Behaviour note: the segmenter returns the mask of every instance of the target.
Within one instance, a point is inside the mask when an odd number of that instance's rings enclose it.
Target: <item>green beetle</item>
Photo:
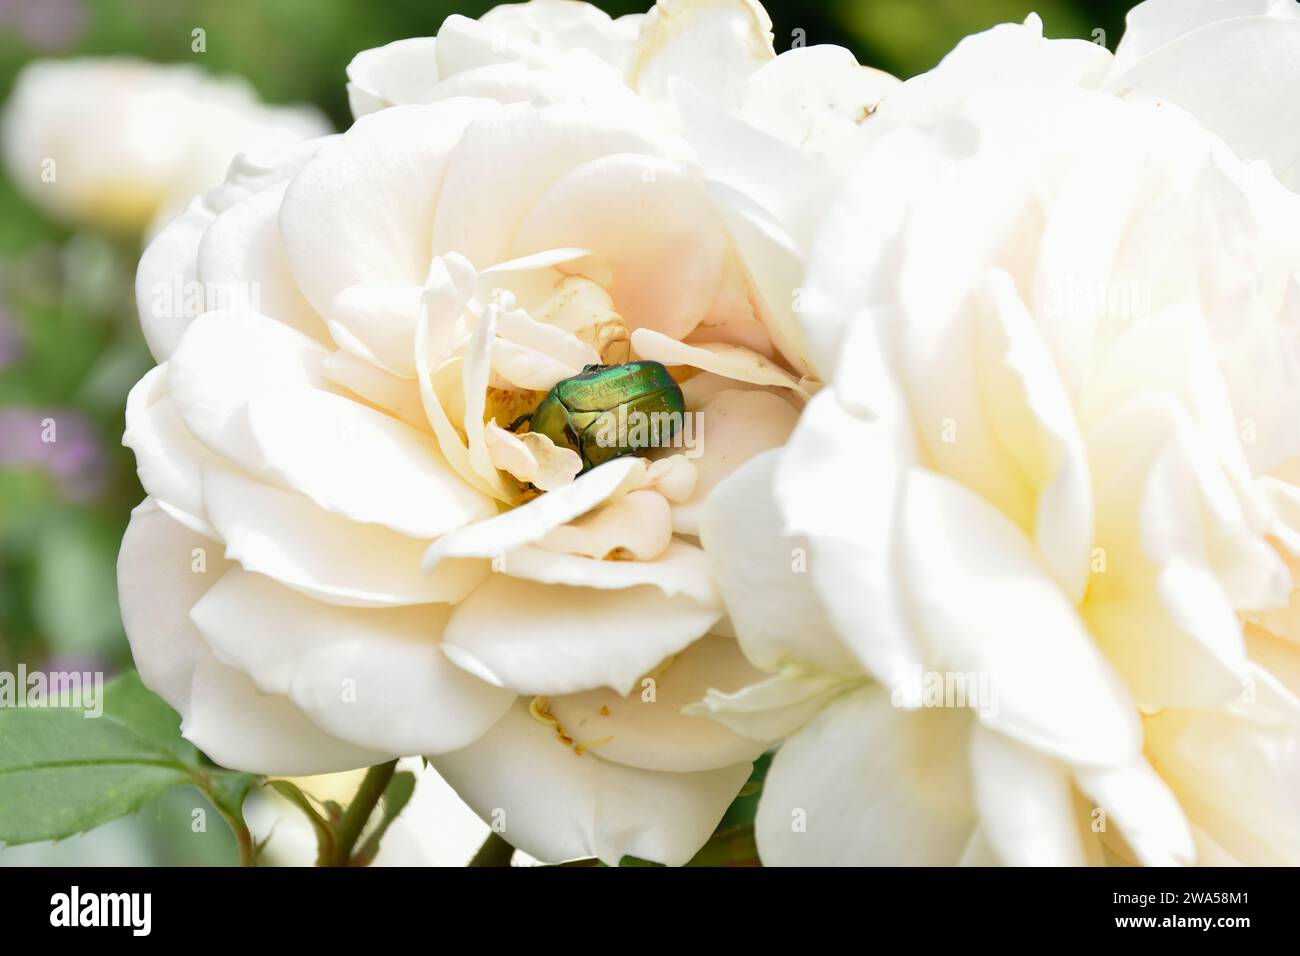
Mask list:
[[[556,383],[531,415],[522,417],[511,425],[513,431],[529,420],[531,431],[546,435],[555,445],[575,451],[582,459],[584,472],[615,458],[670,444],[681,430],[685,408],[682,390],[663,365],[651,360],[611,366],[590,365],[579,374]]]

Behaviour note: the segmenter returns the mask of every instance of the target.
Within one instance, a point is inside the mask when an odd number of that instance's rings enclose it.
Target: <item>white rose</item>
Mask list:
[[[2,120],[4,155],[12,180],[34,203],[62,220],[132,232],[158,229],[196,194],[220,183],[234,155],[243,150],[271,148],[329,132],[328,122],[312,107],[266,107],[246,82],[232,77],[212,78],[193,66],[161,65],[123,57],[33,62],[20,73]]]
[[[765,863],[1300,863],[1300,399],[1300,198],[1169,102],[1102,91],[1111,55],[1086,43],[1045,41],[1034,20],[966,40],[937,70],[890,93],[869,122],[858,169],[822,222],[809,259],[805,327],[815,368],[831,373],[785,449],[762,455],[721,484],[707,506],[701,531],[744,652],[769,678],[738,693],[715,692],[700,709],[757,738],[787,738],[769,773],[756,825]],[[1281,144],[1258,155],[1283,156],[1298,140],[1293,125],[1271,130]]]
[[[127,434],[149,497],[132,518],[118,567],[123,613],[142,679],[182,713],[184,734],[223,765],[282,774],[321,773],[424,753],[475,810],[517,847],[544,861],[586,855],[684,863],[708,837],[763,746],[681,710],[712,687],[731,691],[758,677],[729,638],[706,558],[694,541],[702,500],[739,464],[787,439],[806,396],[695,169],[678,158],[681,143],[653,117],[588,101],[500,101],[482,96],[389,107],[364,116],[344,135],[237,159],[223,185],[201,197],[159,234],[143,256],[137,280],[143,330],[160,364],[131,393]],[[574,479],[578,457],[538,435],[517,435],[505,427],[586,364],[660,360],[679,374],[689,412],[703,415],[698,458],[680,449],[614,460]]]

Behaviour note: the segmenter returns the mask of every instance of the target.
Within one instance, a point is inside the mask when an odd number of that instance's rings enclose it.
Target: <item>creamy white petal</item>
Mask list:
[[[1137,855],[1137,862],[1150,866],[1185,865],[1196,861],[1196,852],[1190,828],[1174,794],[1144,756],[1131,766],[1125,768],[1077,771],[1076,778],[1078,785],[1106,815],[1107,834],[1114,825],[1127,846]]]
[[[954,89],[965,93],[978,84],[988,82],[990,75],[996,82],[1034,90],[1045,89],[1055,94],[1079,87],[1094,88],[1103,80],[1114,59],[1105,46],[1085,39],[1046,40],[1042,18],[1032,12],[1023,23],[1002,23],[984,32],[965,37],[922,82],[905,82],[880,104],[880,116],[925,115],[936,91],[932,79],[941,75],[946,85],[939,87],[943,95]]]
[[[588,365],[600,364],[600,356],[591,345],[579,339],[570,332],[551,324],[538,321],[522,308],[502,311],[498,318],[497,335],[517,346],[550,358],[572,374],[576,374]],[[499,273],[486,269],[484,276],[496,277]],[[542,387],[528,385],[515,381],[521,387]],[[514,260],[520,264],[528,260]],[[552,382],[544,387],[549,388]]]
[[[579,757],[557,738],[553,728],[533,719],[521,701],[483,739],[461,751],[434,757],[431,763],[481,818],[500,827],[499,833],[515,847],[547,863],[594,855],[611,866],[627,855],[671,865],[683,865],[705,843],[752,769],[748,762],[718,770],[689,773],[659,773],[608,763],[589,753]]]
[[[1300,18],[1300,12],[1292,0],[1145,0],[1133,7],[1127,14],[1125,31],[1116,49],[1114,70],[1122,71],[1168,43],[1209,24],[1241,17],[1270,16],[1281,18]]]
[[[459,557],[493,558],[518,547],[538,541],[550,531],[575,519],[634,486],[645,473],[646,466],[643,460],[624,456],[593,469],[572,482],[526,504],[442,536],[428,548],[424,558],[424,569],[431,572],[443,559]]]
[[[232,565],[222,557],[222,543],[185,528],[156,507],[148,497],[132,513],[119,554],[117,568],[120,607],[135,666],[145,684],[178,711],[185,712],[189,705],[195,668],[209,652],[189,618],[189,610]]]
[[[135,277],[135,294],[141,327],[150,350],[158,362],[165,362],[192,321],[207,310],[206,306],[194,310],[191,304],[203,296],[197,277],[197,258],[199,245],[215,216],[200,203],[196,203],[174,218],[152,238],[141,257]]]
[[[1248,16],[1208,24],[1167,43],[1108,79],[1106,88],[1122,97],[1165,100],[1188,110],[1210,130],[1226,139],[1241,158],[1266,160],[1279,180],[1293,189],[1300,185],[1300,138],[1295,132],[1300,121],[1300,108],[1293,94],[1300,39],[1300,18]]]
[[[834,633],[876,678],[882,680],[920,664],[924,649],[907,607],[901,540],[905,480],[906,440],[898,431],[849,413],[829,389],[812,399],[777,466],[772,487],[786,534],[807,540],[803,564],[816,597],[808,603],[821,605]],[[763,653],[766,659],[779,654],[779,634],[770,635],[775,645]],[[835,668],[843,667],[838,653],[826,660]]]
[[[608,761],[648,770],[687,772],[717,769],[757,758],[765,748],[764,743],[745,738],[702,715],[694,716],[687,707],[713,688],[733,690],[762,675],[746,665],[733,640],[710,634],[675,656],[667,667],[656,670],[649,686],[644,684],[625,697],[607,689],[547,698],[547,709],[559,722],[559,730],[586,751]]]
[[[303,297],[290,271],[278,225],[278,218],[286,187],[280,185],[256,193],[222,212],[209,226],[197,248],[197,278],[203,284],[209,310],[250,311],[273,318],[324,344],[330,341],[323,321]]]
[[[421,37],[400,40],[358,53],[349,64],[346,71],[349,103],[354,119],[396,104],[418,104],[432,101],[439,79],[435,37]]]
[[[698,481],[698,469],[691,460],[684,455],[679,454],[657,459],[651,463],[645,477],[647,487],[658,492],[671,503],[678,504],[689,501]]]
[[[1030,312],[1019,297],[1010,274],[997,269],[989,274],[979,343],[988,350],[982,381],[982,398],[996,434],[1025,475],[1037,500],[1030,531],[1045,561],[1067,596],[1076,603],[1083,598],[1089,578],[1093,536],[1093,499],[1086,451],[1073,408],[1044,342],[1038,334]]]
[[[882,71],[859,65],[851,50],[828,44],[789,49],[760,68],[749,78],[740,109],[741,115],[749,122],[788,143],[819,152],[829,152],[854,135],[884,97],[900,83],[897,79]]]
[[[418,383],[401,378],[345,351],[339,350],[328,356],[323,363],[324,372],[329,381],[342,387],[376,408],[390,414],[414,428],[427,432],[432,428],[425,416]]]
[[[460,252],[480,269],[522,255],[511,250],[512,238],[542,197],[557,181],[590,160],[618,153],[656,153],[651,142],[634,130],[597,116],[575,104],[537,105],[522,103],[490,110],[468,125],[451,158],[438,202],[433,233],[433,254]],[[550,246],[526,250],[534,253]]]
[[[291,270],[305,297],[319,313],[326,316],[337,294],[350,286],[376,284],[406,285],[423,283],[432,258],[433,221],[451,155],[467,125],[477,116],[489,115],[500,109],[489,101],[460,99],[423,106],[398,106],[360,118],[348,132],[325,145],[292,180],[281,207],[280,225]]]
[[[545,50],[564,50],[575,49],[589,51],[613,65],[621,67],[629,55],[645,18],[644,14],[631,14],[613,18],[593,4],[552,0],[537,0],[529,3],[499,5],[488,11],[477,23],[491,33],[503,31],[510,35],[530,41]]]
[[[248,570],[265,575],[285,585],[327,603],[358,607],[391,607],[430,603],[455,603],[469,593],[490,573],[486,562],[448,561],[432,575],[421,574],[418,562],[426,544],[372,524],[358,523],[325,511],[298,494],[259,483],[217,466],[203,470],[203,492],[206,512],[225,543],[227,556]]]
[[[502,501],[512,501],[516,494],[493,468],[491,479],[487,479],[476,470],[464,439],[453,423],[448,408],[444,404],[440,389],[445,381],[453,382],[463,373],[464,363],[463,358],[435,359],[433,353],[433,317],[427,314],[425,320],[417,324],[415,348],[418,383],[423,408],[441,450],[448,463],[467,484]]]
[[[1282,721],[1269,714],[1263,703],[1239,702],[1231,707],[1217,710],[1167,710],[1146,720],[1147,752],[1178,799],[1195,831],[1205,833],[1218,847],[1245,865],[1294,865],[1300,858],[1300,808],[1293,795],[1300,791],[1300,731],[1294,721]]]
[[[976,822],[967,752],[973,722],[959,711],[905,711],[892,708],[887,690],[872,687],[839,697],[777,751],[767,775],[755,823],[760,857],[766,866],[952,865],[960,860]]]
[[[322,364],[328,353],[321,345],[287,326],[266,317],[248,313],[209,312],[196,320],[189,328],[167,363],[168,394],[190,433],[207,448],[255,472],[263,464],[247,424],[247,406],[254,397],[280,391],[319,388],[324,384]]]
[[[648,490],[636,490],[616,499],[596,510],[550,531],[537,543],[537,547],[551,551],[571,554],[593,559],[604,559],[620,548],[640,561],[651,561],[665,552],[672,539],[671,511],[667,499],[660,493]],[[647,481],[652,475],[647,471]]]
[[[674,79],[684,80],[729,106],[738,106],[747,80],[764,64],[774,59],[771,21],[762,6],[754,0],[660,0],[645,20],[627,76],[628,84],[644,97],[669,101],[668,84]]]
[[[487,685],[452,665],[441,652],[439,638],[451,609],[440,604],[388,609],[353,609],[323,604],[278,585],[270,579],[233,568],[193,608],[190,616],[219,660],[250,676],[261,692],[286,697],[323,730],[355,745],[397,755],[438,753],[466,746],[494,725],[514,700],[513,694]]]
[[[469,463],[482,480],[489,482],[498,481],[499,477],[487,449],[485,415],[488,389],[491,379],[491,360],[496,340],[495,333],[497,317],[501,310],[500,302],[491,302],[484,310],[466,346],[461,369],[461,393],[464,411],[458,418],[466,437]]]
[[[976,726],[971,739],[971,766],[982,833],[999,860],[1007,866],[1078,866],[1084,863],[1084,851],[1068,766],[985,728]]]
[[[485,439],[492,464],[495,468],[509,472],[519,482],[532,484],[542,491],[550,491],[571,483],[582,469],[581,457],[570,449],[556,446],[546,435],[530,432],[519,435],[502,428],[493,420],[487,423]]]
[[[775,742],[793,735],[840,694],[862,687],[869,680],[860,674],[840,674],[788,664],[771,677],[732,693],[712,689],[698,702],[685,709],[687,713],[709,717],[736,732],[761,742]]]
[[[914,470],[907,479],[902,551],[912,619],[922,635],[939,670],[977,674],[991,682],[994,700],[982,703],[977,712],[985,724],[1029,746],[1078,764],[1112,766],[1130,764],[1141,748],[1141,730],[1135,706],[1119,677],[1096,649],[1076,610],[1047,574],[1029,540],[998,511],[963,486],[931,473]]]
[[[124,540],[118,566],[121,607],[137,670],[147,685],[182,713],[182,734],[221,765],[253,772],[296,774],[326,772],[370,765],[387,757],[345,743],[320,731],[283,697],[262,696],[245,676],[218,663],[189,617],[190,608],[232,567],[221,555],[219,543],[184,529],[147,500],[134,512]]]
[[[246,675],[219,662],[215,657],[207,656],[196,668],[192,696],[181,726],[182,734],[216,762],[227,768],[253,773],[298,776],[337,772],[365,767],[391,759],[385,752],[357,747],[324,733],[284,697],[261,694]]]
[[[697,481],[690,500],[673,508],[674,529],[680,534],[698,534],[701,510],[705,501],[719,483],[744,463],[759,454],[784,443],[794,429],[799,414],[789,403],[775,394],[761,391],[729,390],[720,393],[695,411],[698,418],[691,455],[697,470]]]
[[[423,314],[423,286],[416,284],[391,284],[369,283],[349,286],[341,290],[330,303],[327,313],[330,333],[341,347],[393,374],[405,378],[413,378],[415,374],[415,329]]]
[[[827,208],[819,229],[807,238],[807,275],[803,275],[801,246],[778,243],[773,237],[761,242],[767,253],[754,268],[756,281],[763,282],[763,273],[773,266],[781,266],[782,283],[766,295],[774,310],[789,301],[802,330],[808,365],[824,380],[829,380],[844,357],[843,338],[866,309],[885,303],[896,305],[903,231],[915,205],[931,192],[953,160],[949,153],[962,145],[960,138],[954,143],[907,127],[883,132],[878,147],[859,157],[852,175],[822,203]],[[891,319],[886,326],[895,337],[903,327],[900,318],[883,309],[875,314]],[[892,361],[886,367],[897,381],[902,371]]]
[[[670,366],[679,364],[745,383],[789,389],[805,400],[809,397],[796,378],[761,355],[741,346],[711,343],[696,345],[687,344],[649,328],[639,328],[632,332],[632,346],[639,358],[657,361]]]
[[[1096,543],[1104,571],[1093,576],[1085,611],[1096,641],[1128,681],[1137,700],[1149,706],[1213,706],[1236,695],[1245,674],[1246,661],[1240,622],[1211,563],[1210,516],[1224,477],[1204,455],[1204,436],[1188,424],[1182,407],[1159,393],[1143,393],[1097,426],[1089,437],[1089,452],[1097,485],[1098,519]]]
[[[338,138],[337,134],[330,134],[283,145],[247,150],[236,155],[230,164],[223,183],[200,197],[199,201],[216,216],[255,194],[287,184],[320,149]]]
[[[706,633],[722,614],[717,608],[683,596],[669,597],[651,584],[615,590],[540,584],[496,573],[456,607],[444,633],[444,650],[457,664],[485,680],[523,694],[555,695],[607,687],[624,694],[632,690],[643,676],[668,657],[679,652]]]
[[[134,452],[141,484],[149,495],[187,516],[184,523],[199,533],[213,533],[204,516],[200,479],[201,466],[218,460],[190,435],[167,394],[167,369],[165,364],[154,368],[133,387],[127,399],[126,427],[122,443]]]
[[[527,546],[511,550],[493,564],[497,571],[518,579],[550,584],[606,590],[617,590],[651,584],[669,597],[684,596],[704,606],[721,608],[721,601],[711,575],[707,557],[701,549],[674,538],[658,556],[648,560],[604,560]]]
[[[430,539],[497,513],[494,501],[462,482],[447,464],[433,437],[359,403],[314,388],[255,397],[248,405],[247,416],[253,440],[261,456],[263,474],[290,489],[300,491],[324,509],[354,521],[377,524],[414,538]]]
[[[547,188],[519,225],[510,250],[515,257],[560,246],[589,249],[609,265],[613,275],[609,291],[617,310],[630,329],[651,328],[679,340],[698,327],[716,299],[723,279],[724,257],[728,253],[721,222],[698,176],[685,166],[652,156],[627,154],[598,158],[574,167]],[[654,216],[644,217],[646,208],[654,208]],[[634,230],[627,227],[633,221],[640,223]]]
[[[775,669],[785,659],[833,670],[852,671],[857,660],[835,634],[825,608],[808,579],[808,539],[783,532],[783,519],[772,490],[780,453],[774,450],[755,457],[720,483],[703,508],[699,534],[741,645],[750,661],[764,670]]]

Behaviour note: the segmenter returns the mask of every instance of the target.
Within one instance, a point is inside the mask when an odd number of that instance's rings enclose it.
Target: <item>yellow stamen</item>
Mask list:
[[[613,735],[611,735],[583,744],[576,744],[574,747],[575,753],[580,756],[584,754],[589,749],[608,743],[614,739]]]
[[[544,494],[541,490],[532,485],[528,485],[522,490],[515,500],[514,504],[516,507],[527,503]]]
[[[559,720],[549,711],[549,699],[544,696],[536,696],[529,702],[529,712],[532,717],[542,723],[554,727],[559,727]]]

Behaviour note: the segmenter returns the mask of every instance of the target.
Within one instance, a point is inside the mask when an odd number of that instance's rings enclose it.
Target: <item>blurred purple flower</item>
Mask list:
[[[45,52],[53,52],[69,49],[80,39],[88,24],[88,13],[84,0],[0,0],[0,27],[19,34],[30,47]]]
[[[9,407],[0,409],[0,469],[34,469],[46,471],[55,482],[61,494],[73,501],[88,501],[99,494],[107,479],[108,463],[102,444],[91,422],[74,409],[39,412],[29,408]]]

